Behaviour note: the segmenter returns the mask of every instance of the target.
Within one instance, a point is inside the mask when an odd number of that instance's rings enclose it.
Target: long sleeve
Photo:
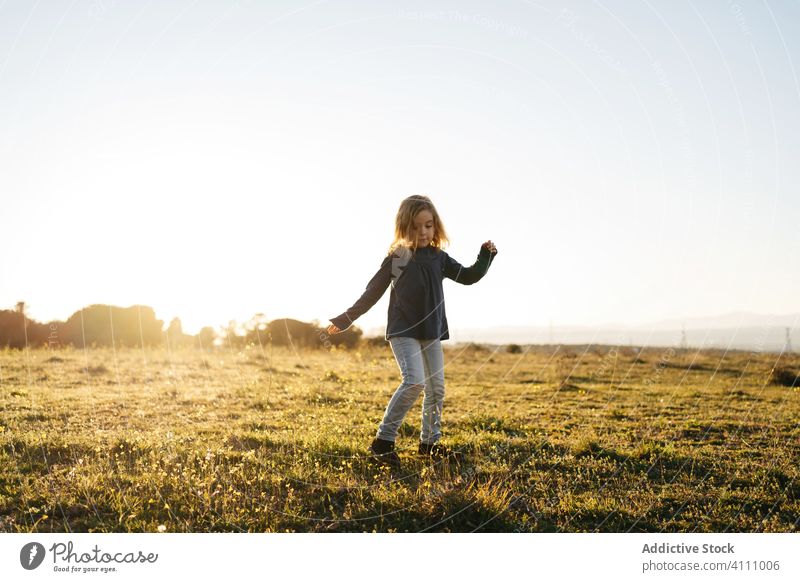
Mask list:
[[[446,254],[444,262],[444,276],[462,284],[470,285],[480,280],[487,272],[498,251],[491,252],[488,248],[481,246],[480,251],[474,264],[469,267],[464,267],[453,258]]]
[[[391,281],[391,270],[392,256],[387,256],[383,261],[379,269],[369,282],[361,297],[348,309],[340,315],[329,320],[341,330],[345,330],[351,326],[356,319],[368,311],[384,294]]]

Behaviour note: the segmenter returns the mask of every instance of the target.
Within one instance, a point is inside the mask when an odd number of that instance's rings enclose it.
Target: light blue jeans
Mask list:
[[[402,382],[391,397],[377,432],[377,438],[394,442],[399,428],[408,412],[416,401],[420,393],[424,391],[422,410],[422,427],[420,441],[426,444],[433,444],[441,440],[441,420],[444,397],[444,359],[440,340],[422,340],[404,337],[390,337],[389,341],[402,375]]]

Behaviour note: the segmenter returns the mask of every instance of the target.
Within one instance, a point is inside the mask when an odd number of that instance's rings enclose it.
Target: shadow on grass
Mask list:
[[[456,423],[454,428],[471,432],[477,432],[500,433],[510,436],[522,436],[527,433],[521,426],[512,420],[498,417],[491,415],[475,415],[459,421]]]

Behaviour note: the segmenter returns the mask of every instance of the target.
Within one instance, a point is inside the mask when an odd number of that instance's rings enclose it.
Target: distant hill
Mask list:
[[[800,313],[780,315],[764,315],[748,313],[729,313],[717,316],[667,320],[634,326],[610,323],[596,326],[504,326],[493,328],[451,328],[450,335],[454,342],[479,342],[499,344],[509,343],[602,344],[646,346],[681,346],[683,329],[685,330],[687,347],[708,347],[767,352],[781,352],[786,345],[786,327],[790,328],[791,343],[794,352],[800,351]]]

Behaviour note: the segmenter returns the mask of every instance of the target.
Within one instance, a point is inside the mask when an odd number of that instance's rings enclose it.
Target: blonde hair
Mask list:
[[[414,225],[413,221],[420,212],[426,210],[432,213],[434,225],[434,233],[430,246],[441,249],[450,243],[443,223],[432,201],[425,195],[413,195],[404,199],[401,203],[396,216],[394,239],[389,248],[388,254],[392,254],[397,247],[404,246],[416,249],[417,239],[412,233]]]

